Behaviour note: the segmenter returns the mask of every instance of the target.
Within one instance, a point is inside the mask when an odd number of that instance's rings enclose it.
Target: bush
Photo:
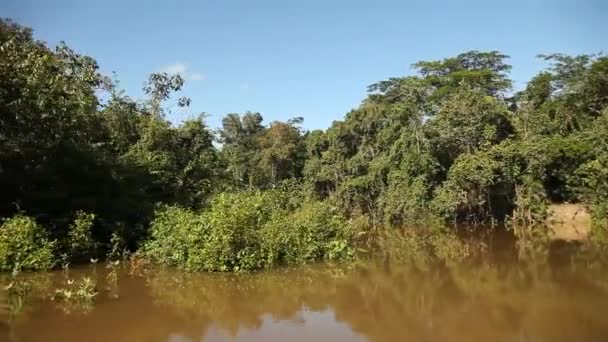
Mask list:
[[[591,232],[591,241],[600,245],[608,246],[608,153],[603,153],[594,160],[582,165],[577,172],[583,182],[585,193],[589,203],[593,220],[593,228]]]
[[[352,246],[356,233],[352,225],[346,221],[344,217],[339,214],[337,209],[325,202],[310,202],[288,215],[277,215],[263,228],[262,235],[264,252],[267,258],[267,265],[286,264],[302,264],[322,260],[337,260],[350,258],[354,257],[354,250]]]
[[[260,192],[222,193],[213,200],[209,209],[201,213],[176,207],[165,207],[158,210],[151,227],[151,239],[145,243],[140,252],[145,257],[151,261],[163,265],[179,267],[191,271],[231,271],[254,270],[281,264],[298,264],[320,260],[335,260],[351,257],[354,253],[350,244],[355,234],[345,220],[337,213],[336,209],[324,203],[308,203],[297,209],[291,207],[287,208],[277,200],[281,198],[275,190]]]
[[[176,207],[166,207],[158,210],[151,226],[151,239],[142,247],[142,253],[152,261],[163,265],[176,266],[192,271],[233,271],[257,269],[264,266],[264,259],[261,250],[260,234],[261,228],[270,218],[273,210],[278,210],[269,192],[243,192],[241,193],[222,193],[215,197],[207,211],[199,213]]]
[[[264,258],[262,254],[260,231],[264,224],[269,221],[274,211],[281,210],[275,206],[271,192],[245,192],[243,193],[226,193],[218,195],[212,202],[211,209],[204,213],[202,219],[205,223],[206,230],[202,230],[203,234],[196,234],[196,239],[191,246],[191,254],[187,263],[187,270],[228,271],[253,270],[264,267]]]
[[[47,270],[52,268],[55,264],[54,250],[55,246],[55,242],[49,240],[46,232],[41,226],[37,224],[33,218],[19,214],[9,219],[5,220],[0,228],[0,271],[28,270]]]
[[[73,222],[69,227],[68,235],[66,245],[68,254],[71,260],[80,261],[84,260],[86,258],[93,256],[95,245],[92,235],[92,229],[95,217],[95,215],[86,213],[82,211],[78,211]]]
[[[151,261],[160,264],[170,266],[185,266],[188,260],[191,247],[193,241],[201,238],[207,234],[207,226],[203,220],[203,216],[190,210],[172,206],[159,208],[155,213],[155,217],[151,225],[150,239],[147,241],[139,252]]]

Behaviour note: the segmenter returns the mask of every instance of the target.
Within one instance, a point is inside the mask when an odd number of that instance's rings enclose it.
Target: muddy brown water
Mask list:
[[[493,265],[485,263],[458,267],[431,267],[423,270],[402,266],[359,264],[344,266],[325,265],[238,275],[230,274],[190,274],[158,270],[133,273],[125,266],[112,281],[103,265],[90,266],[64,272],[20,276],[19,281],[30,286],[20,303],[13,296],[5,313],[0,330],[0,341],[249,341],[468,341],[608,341],[608,277],[606,272],[516,265]],[[99,292],[90,306],[51,300],[51,294],[71,279],[77,282],[83,277],[95,278]],[[0,283],[15,281],[5,277]]]

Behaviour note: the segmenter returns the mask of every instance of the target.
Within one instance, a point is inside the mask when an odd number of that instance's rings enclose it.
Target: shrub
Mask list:
[[[91,257],[94,252],[95,244],[92,235],[92,229],[95,216],[94,214],[89,214],[82,211],[78,211],[73,222],[69,227],[67,242],[67,250],[71,260],[81,261],[86,258]]]
[[[594,160],[582,165],[577,172],[583,182],[585,193],[589,203],[593,220],[593,224],[591,234],[591,238],[592,242],[599,245],[608,246],[608,153],[603,153]]]
[[[512,207],[511,194],[516,172],[511,166],[513,162],[508,148],[501,145],[491,150],[472,153],[466,153],[459,156],[449,170],[446,181],[436,189],[434,198],[431,203],[431,208],[434,214],[446,221],[475,223],[489,221],[497,218],[500,222]]]
[[[356,233],[352,225],[346,221],[344,217],[338,213],[338,209],[325,202],[309,202],[288,215],[277,215],[262,229],[262,243],[268,265],[283,264],[300,264],[322,260],[337,260],[350,258],[354,257],[354,250],[352,246]]]
[[[19,214],[9,219],[5,220],[0,228],[0,271],[28,270],[44,270],[51,269],[55,264],[54,250],[55,246],[55,242],[49,240],[46,232],[41,226],[37,224],[33,218]]]
[[[212,202],[210,209],[202,215],[207,229],[206,234],[197,234],[192,249],[193,254],[188,258],[187,269],[192,270],[223,271],[233,271],[258,269],[264,266],[261,248],[260,233],[261,228],[270,218],[273,211],[280,210],[274,205],[271,192],[246,192],[242,193],[226,193],[218,195]]]
[[[202,216],[190,210],[172,206],[169,206],[158,209],[155,213],[155,217],[151,225],[151,234],[150,238],[144,245],[140,251],[143,256],[156,263],[169,266],[185,266],[189,256],[189,252],[192,242],[207,233],[205,224]]]
[[[351,244],[354,238],[354,232],[344,218],[338,214],[336,209],[325,203],[317,202],[307,203],[298,209],[280,202],[275,190],[260,192],[222,193],[213,200],[209,209],[201,213],[177,207],[165,207],[158,210],[151,227],[151,239],[145,243],[140,252],[147,259],[158,264],[178,267],[191,271],[233,271],[254,270],[281,264],[298,264],[320,260],[335,260],[351,257],[354,253]]]
[[[263,267],[263,257],[261,253],[260,232],[261,228],[270,218],[273,210],[277,210],[269,192],[242,192],[240,193],[222,193],[215,197],[207,211],[199,213],[176,207],[166,207],[158,210],[151,226],[151,239],[143,246],[142,253],[152,261],[164,265],[181,267],[193,271],[233,271],[257,269]]]
[[[517,245],[520,258],[525,258],[531,260],[541,260],[545,258],[549,240],[548,229],[546,225],[546,221],[548,217],[548,202],[541,183],[528,177],[523,177],[522,184],[517,185],[515,191],[515,207],[511,216],[508,220],[508,227],[512,228],[517,241]]]
[[[378,202],[384,220],[384,224],[390,226],[398,226],[410,222],[422,222],[428,218],[429,214],[428,202],[430,190],[429,182],[421,176],[414,179],[409,179],[400,175],[398,176],[393,175],[389,182],[387,189],[380,195]]]

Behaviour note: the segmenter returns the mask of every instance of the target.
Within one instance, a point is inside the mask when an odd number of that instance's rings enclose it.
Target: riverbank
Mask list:
[[[549,215],[547,222],[549,229],[549,237],[554,240],[575,241],[586,241],[589,237],[592,227],[592,223],[591,216],[586,207],[580,204],[555,204],[549,206]]]

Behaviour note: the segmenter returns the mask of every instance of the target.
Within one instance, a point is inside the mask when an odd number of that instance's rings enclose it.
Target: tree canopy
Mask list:
[[[9,20],[0,21],[0,217],[17,217],[6,229],[16,229],[13,222],[25,222],[43,241],[70,241],[76,220],[90,213],[91,246],[108,251],[118,245],[134,251],[147,239],[158,207],[170,206],[187,210],[205,210],[221,203],[220,194],[271,191],[287,186],[294,201],[313,201],[300,209],[310,214],[320,201],[335,207],[345,219],[366,218],[371,226],[409,226],[434,218],[446,223],[543,221],[547,202],[582,202],[590,207],[599,230],[607,227],[608,207],[608,57],[601,55],[541,55],[549,67],[535,75],[522,90],[513,92],[508,56],[496,51],[471,51],[440,60],[414,63],[415,74],[391,78],[371,85],[365,101],[325,130],[305,131],[300,117],[266,124],[260,112],[226,113],[218,130],[209,128],[202,113],[178,124],[167,121],[169,102],[187,109],[191,99],[178,96],[185,82],[181,76],[153,72],[143,88],[146,100],[134,101],[109,77],[102,75],[95,59],[77,53],[62,43],[54,49],[33,38],[32,30]],[[332,208],[320,206],[324,216],[318,219],[334,219]],[[283,213],[304,222],[304,214]],[[69,248],[60,243],[53,247],[69,254]]]

